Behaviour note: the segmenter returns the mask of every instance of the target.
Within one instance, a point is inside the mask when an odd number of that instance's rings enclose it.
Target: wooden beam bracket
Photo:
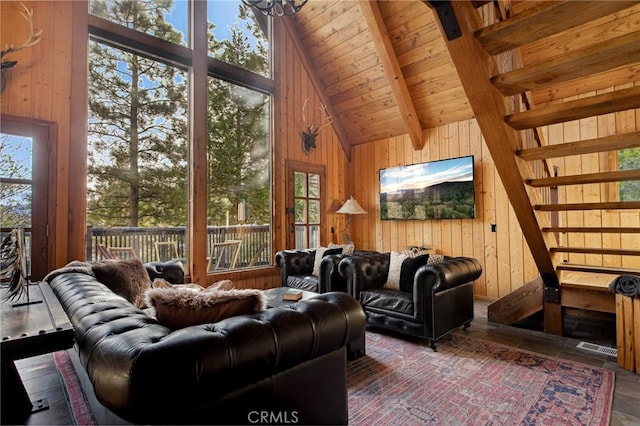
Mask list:
[[[543,298],[544,296],[544,301],[548,303],[560,304],[561,303],[560,294],[560,289],[557,287],[551,287],[545,286],[544,289]]]
[[[462,34],[460,27],[457,21],[450,0],[430,0],[429,4],[436,12],[446,36],[449,41],[453,40],[461,36]]]

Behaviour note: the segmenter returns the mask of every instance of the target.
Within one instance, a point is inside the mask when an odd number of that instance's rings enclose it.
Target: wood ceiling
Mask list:
[[[311,68],[310,73],[327,101],[339,134],[346,138],[342,143],[354,145],[405,134],[410,135],[414,148],[421,149],[424,143],[421,130],[474,117],[474,115],[440,32],[432,10],[420,0],[401,0],[366,2],[338,0],[312,0],[296,15],[287,21],[288,30],[295,34]],[[532,43],[522,48],[520,52],[523,64],[527,64],[563,55],[570,51],[626,34],[640,42],[640,5],[636,5],[600,18],[592,23],[568,30],[542,42]],[[595,78],[579,78],[551,89],[532,90],[531,95],[535,105],[539,105],[566,97],[640,80],[640,64],[633,64],[600,74]],[[512,3],[512,15],[535,5],[535,1]],[[483,7],[490,10],[490,4]]]

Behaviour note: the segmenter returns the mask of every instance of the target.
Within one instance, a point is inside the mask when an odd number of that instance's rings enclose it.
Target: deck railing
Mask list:
[[[156,249],[156,242],[174,242],[178,256],[172,255],[168,257],[185,261],[187,256],[186,239],[186,227],[89,227],[87,229],[86,248],[86,260],[97,260],[105,257],[99,252],[99,245],[107,248],[118,247],[131,247],[142,262],[161,261],[167,260],[165,256],[165,247],[158,253]],[[207,233],[207,259],[212,256],[231,256],[227,253],[222,253],[212,250],[215,244],[223,243],[232,240],[240,241],[234,269],[245,268],[271,264],[270,245],[270,225],[235,225],[233,226],[209,226]],[[224,267],[229,265],[229,260],[225,259],[220,265]]]

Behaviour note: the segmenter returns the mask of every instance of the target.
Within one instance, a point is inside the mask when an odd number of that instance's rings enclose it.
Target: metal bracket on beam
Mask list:
[[[428,3],[436,12],[440,20],[443,29],[446,35],[448,42],[462,36],[460,28],[455,16],[450,0],[429,0]]]
[[[541,276],[544,286],[544,290],[543,297],[545,302],[559,304],[561,303],[560,290],[560,285],[556,274],[542,273]]]

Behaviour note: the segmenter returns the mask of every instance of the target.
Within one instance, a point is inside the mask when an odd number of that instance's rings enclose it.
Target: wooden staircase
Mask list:
[[[518,310],[511,316],[505,313],[504,306],[528,305],[527,314],[544,307],[545,331],[562,335],[562,306],[611,311],[613,296],[605,285],[619,274],[640,274],[640,201],[619,200],[617,185],[623,181],[640,180],[640,170],[617,170],[617,150],[640,148],[640,74],[634,71],[640,64],[640,25],[616,25],[618,17],[631,13],[640,18],[640,1],[545,1],[514,6],[515,13],[511,13],[509,4],[501,2],[496,14],[493,3],[458,1],[425,1],[439,17],[441,31],[468,98],[540,274],[541,281],[529,283],[525,292],[517,291],[498,300],[496,310],[505,321],[519,321]],[[586,119],[600,120],[602,116],[628,110],[633,124],[620,125],[611,135],[581,127]],[[564,36],[568,47],[561,53],[530,62],[522,52],[533,44],[558,45],[559,34]],[[565,141],[551,125],[572,126],[575,119],[580,140]],[[567,87],[574,88],[572,96],[535,105],[536,93],[567,93]],[[596,161],[598,170],[568,170],[577,156],[588,156],[586,161]],[[595,35],[584,30],[592,23],[602,29],[605,21],[611,22],[610,29]],[[619,80],[623,74],[627,84],[607,84],[612,76]],[[587,81],[600,82],[599,90],[594,90]],[[523,301],[523,293],[537,299]],[[589,42],[574,42],[582,37]],[[614,242],[609,235],[619,236]],[[538,284],[541,291],[533,289]]]

